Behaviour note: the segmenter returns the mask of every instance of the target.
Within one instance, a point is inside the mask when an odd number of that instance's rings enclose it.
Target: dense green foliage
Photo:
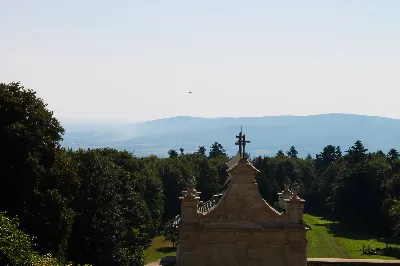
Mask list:
[[[8,214],[0,216],[2,225],[0,239],[0,259],[7,260],[8,265],[35,265],[29,261],[31,251],[38,259],[49,253],[57,259],[57,263],[68,263],[100,265],[120,265],[124,266],[143,265],[143,250],[150,242],[153,237],[164,232],[167,238],[174,239],[169,221],[180,213],[180,196],[188,178],[195,177],[198,190],[203,201],[209,200],[213,195],[220,192],[228,176],[226,163],[229,159],[223,146],[217,142],[211,144],[208,150],[202,145],[194,154],[184,153],[184,149],[168,151],[169,158],[158,158],[154,156],[139,158],[127,151],[120,151],[109,148],[71,151],[59,146],[64,129],[42,101],[33,91],[24,89],[19,83],[0,84],[0,152],[3,158],[0,162],[0,211]],[[369,152],[358,140],[342,154],[341,147],[328,145],[314,158],[310,155],[300,159],[294,145],[287,151],[279,150],[275,157],[256,157],[251,160],[260,171],[257,180],[260,193],[269,203],[277,202],[277,194],[282,188],[283,179],[287,177],[301,184],[301,196],[306,199],[306,212],[331,215],[352,230],[372,230],[384,236],[400,237],[400,166],[399,153],[393,148],[387,155],[381,151]],[[11,242],[17,244],[11,253]],[[19,223],[13,222],[14,217],[18,217]]]
[[[23,266],[32,264],[32,261],[34,256],[34,252],[31,248],[30,237],[18,229],[18,222],[16,218],[12,220],[7,217],[2,213],[0,213],[0,265],[18,265]]]
[[[64,182],[69,185],[73,181],[66,179],[62,170],[56,169],[61,163],[57,161],[62,158],[56,156],[59,146],[59,142],[64,131],[60,124],[46,108],[46,104],[40,99],[36,97],[35,92],[23,88],[17,83],[0,84],[0,141],[1,145],[0,154],[2,159],[0,163],[0,175],[2,183],[0,187],[0,211],[6,211],[11,217],[19,216],[21,226],[28,234],[36,237],[37,249],[43,252],[50,252],[58,257],[63,257],[67,244],[67,240],[70,234],[74,217],[72,209],[68,205],[68,196],[62,194],[58,187]]]
[[[400,165],[399,156],[394,153],[394,148],[387,156],[381,152],[369,153],[359,140],[342,155],[341,149],[332,145],[327,145],[320,154],[317,154],[315,160],[309,157],[302,159],[289,156],[291,152],[286,156],[282,153],[277,154],[275,158],[256,158],[252,161],[261,172],[258,177],[259,191],[267,201],[273,202],[277,199],[276,194],[281,188],[282,181],[285,176],[289,177],[292,181],[298,181],[302,187],[302,195],[307,201],[305,207],[307,212],[313,213],[328,214],[339,220],[343,225],[347,225],[350,230],[373,230],[378,233],[385,234],[394,234],[399,225],[398,201],[400,196],[399,175]]]
[[[40,256],[37,251],[33,249],[32,245],[31,240],[28,235],[23,232],[19,229],[19,223],[17,218],[9,219],[4,213],[0,213],[0,265],[7,265],[30,266],[59,266],[61,265],[60,261],[55,258],[53,258],[48,254]],[[72,264],[68,264],[67,266],[72,266]]]

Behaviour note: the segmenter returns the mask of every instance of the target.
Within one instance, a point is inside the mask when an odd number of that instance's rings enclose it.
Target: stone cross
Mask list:
[[[235,144],[235,145],[239,145],[239,153],[241,158],[243,158],[245,154],[245,149],[246,143],[250,143],[250,141],[246,141],[245,139],[245,135],[242,132],[242,128],[241,126],[241,130],[239,134],[235,137],[239,139],[238,140]]]
[[[238,140],[235,144],[235,145],[239,145],[239,153],[241,158],[242,156],[242,145],[243,141],[242,143],[243,139],[242,128],[241,129],[240,134],[235,137],[239,139]]]
[[[242,146],[243,144],[243,154],[242,158],[245,154],[245,149],[246,143],[250,143],[250,141],[246,141],[246,137],[247,136],[243,135]]]

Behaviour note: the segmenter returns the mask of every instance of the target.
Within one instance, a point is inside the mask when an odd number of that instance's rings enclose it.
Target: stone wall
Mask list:
[[[344,266],[348,265],[355,266],[386,266],[393,265],[400,266],[400,260],[384,260],[362,259],[346,259],[326,258],[308,258],[307,261],[307,265],[310,266]]]

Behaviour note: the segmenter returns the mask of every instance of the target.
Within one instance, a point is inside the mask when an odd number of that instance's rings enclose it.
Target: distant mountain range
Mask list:
[[[151,154],[166,158],[168,150],[182,148],[189,153],[196,151],[199,146],[204,146],[208,149],[213,142],[220,142],[229,154],[233,155],[237,152],[237,148],[234,144],[236,140],[235,136],[243,125],[243,131],[251,142],[246,147],[247,151],[253,156],[263,155],[272,156],[280,149],[286,151],[292,144],[296,147],[300,156],[304,157],[309,153],[313,156],[321,151],[323,147],[329,144],[341,146],[343,151],[347,150],[356,140],[361,140],[370,151],[382,150],[386,152],[391,148],[400,148],[400,120],[388,118],[346,114],[322,114],[324,115],[301,116],[277,116],[234,118],[210,118],[188,117],[183,116],[156,120],[134,124],[113,123],[107,122],[66,122],[62,124],[66,130],[64,137],[63,146],[75,149],[80,148],[91,148],[110,147],[118,149],[133,151],[136,156],[147,156]]]

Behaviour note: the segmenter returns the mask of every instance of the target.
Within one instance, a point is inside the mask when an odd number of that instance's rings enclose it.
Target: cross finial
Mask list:
[[[235,145],[239,145],[239,153],[241,158],[243,158],[245,154],[245,149],[246,143],[250,143],[250,141],[247,141],[245,140],[245,136],[242,132],[242,127],[241,125],[241,129],[240,134],[235,137],[239,139],[238,140],[235,144]]]
[[[243,138],[242,132],[242,128],[241,126],[241,130],[239,134],[238,136],[237,134],[236,138],[239,140],[235,143],[235,145],[239,145],[239,152],[241,158],[243,153],[242,150],[242,143],[243,145],[242,136]]]
[[[246,137],[247,136],[243,135],[243,141],[242,139],[243,145],[242,143],[243,147],[243,153],[242,157],[244,157],[245,153],[245,149],[246,143],[250,143],[250,141],[246,141]]]

